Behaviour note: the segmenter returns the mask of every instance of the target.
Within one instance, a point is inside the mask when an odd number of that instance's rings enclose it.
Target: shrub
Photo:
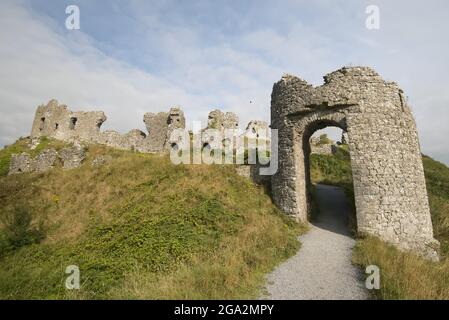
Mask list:
[[[0,240],[0,246],[2,253],[27,245],[40,242],[44,238],[44,234],[42,226],[34,227],[31,225],[32,221],[32,216],[29,207],[20,203],[12,209],[6,210],[1,216],[4,227],[4,232]]]

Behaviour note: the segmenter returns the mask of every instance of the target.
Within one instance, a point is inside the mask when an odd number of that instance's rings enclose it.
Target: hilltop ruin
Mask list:
[[[314,87],[298,77],[286,74],[274,85],[271,100],[271,129],[277,129],[279,143],[272,144],[271,161],[277,156],[278,171],[273,175],[264,178],[270,184],[273,201],[286,213],[301,221],[307,221],[311,212],[310,177],[309,157],[311,152],[310,138],[315,131],[331,125],[343,129],[342,142],[348,144],[352,169],[358,232],[376,236],[405,250],[412,250],[437,261],[439,242],[434,239],[422,161],[415,121],[401,89],[393,82],[386,82],[372,69],[365,67],[351,67],[338,70],[325,76],[323,85]],[[101,131],[101,125],[107,120],[103,111],[81,112],[72,112],[64,105],[59,105],[55,99],[38,107],[33,124],[31,138],[46,136],[69,142],[82,141],[97,143],[120,149],[144,152],[159,152],[177,147],[177,141],[169,141],[172,130],[185,128],[185,118],[181,108],[171,108],[169,112],[146,113],[143,119],[149,134],[135,129],[124,135],[114,131]],[[238,129],[238,117],[234,114],[214,110],[208,115],[208,128],[219,132],[227,129]],[[251,121],[243,134],[246,139],[259,138],[258,129],[268,130],[267,122]],[[27,157],[21,156],[26,169],[32,165]],[[207,136],[202,149],[214,140]],[[250,175],[250,169],[246,167],[245,175]],[[58,156],[50,153],[51,160]],[[331,149],[319,152],[332,153]],[[224,145],[225,140],[217,142]]]
[[[171,131],[178,128],[185,128],[185,120],[183,112],[180,108],[171,108],[169,112],[147,113],[144,116],[144,122],[148,131],[148,135],[138,129],[134,129],[125,134],[121,134],[114,130],[101,131],[101,127],[107,118],[103,111],[74,112],[69,110],[66,105],[59,104],[57,100],[52,100],[46,105],[41,105],[37,108],[31,132],[31,138],[37,138],[45,136],[64,141],[82,141],[103,144],[115,148],[123,150],[135,150],[141,152],[160,152],[167,148],[168,143]]]

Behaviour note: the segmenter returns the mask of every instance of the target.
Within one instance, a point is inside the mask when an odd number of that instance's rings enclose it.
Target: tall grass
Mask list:
[[[449,299],[449,260],[445,259],[441,262],[433,262],[429,261],[410,253],[405,253],[375,238],[367,238],[363,239],[359,239],[353,253],[353,259],[354,263],[364,266],[375,265],[379,267],[380,271],[380,290],[375,290],[371,291],[376,298],[381,299],[399,299],[403,300],[418,299],[442,299],[446,300]]]

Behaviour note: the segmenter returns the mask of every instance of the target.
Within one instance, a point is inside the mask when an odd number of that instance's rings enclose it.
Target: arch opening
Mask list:
[[[352,173],[347,134],[344,123],[332,120],[321,119],[312,122],[305,126],[302,136],[302,150],[304,158],[304,178],[307,206],[307,218],[310,223],[315,223],[319,220],[323,220],[321,207],[323,194],[336,194],[335,187],[340,188],[339,195],[346,198],[347,210],[345,215],[328,217],[337,222],[338,227],[329,222],[328,226],[332,231],[348,233],[357,231],[357,222],[353,194],[353,188]]]

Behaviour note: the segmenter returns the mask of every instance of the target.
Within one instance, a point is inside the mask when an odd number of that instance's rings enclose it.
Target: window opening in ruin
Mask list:
[[[75,129],[76,125],[78,119],[75,117],[71,117],[70,120],[70,129],[73,130]]]
[[[231,144],[231,139],[227,138],[225,139],[223,139],[222,142],[222,146],[225,147],[229,147]]]
[[[41,120],[39,129],[41,132],[44,128],[45,124],[45,117],[42,117]]]
[[[171,149],[174,151],[178,151],[179,149],[179,147],[177,143],[172,143],[171,145]]]
[[[203,144],[203,149],[207,149],[210,150],[211,148],[210,144],[206,142],[206,143]]]

